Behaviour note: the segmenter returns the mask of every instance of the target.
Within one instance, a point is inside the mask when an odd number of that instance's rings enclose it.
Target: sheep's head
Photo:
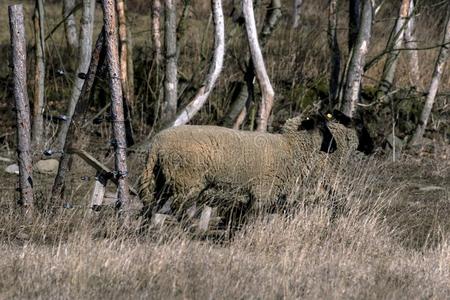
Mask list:
[[[360,151],[367,155],[372,154],[374,147],[374,143],[367,129],[364,124],[362,119],[358,118],[351,118],[347,116],[343,113],[337,110],[334,110],[332,116],[335,121],[340,124],[344,125],[345,127],[354,129],[356,131],[358,139],[358,145],[356,150]]]
[[[320,114],[316,114],[316,115],[309,117],[302,121],[298,127],[298,131],[304,130],[308,131],[319,130],[321,134],[322,138],[322,142],[321,144],[320,151],[328,153],[334,153],[337,149],[337,144],[335,139],[333,135],[327,125],[328,121],[326,117]]]

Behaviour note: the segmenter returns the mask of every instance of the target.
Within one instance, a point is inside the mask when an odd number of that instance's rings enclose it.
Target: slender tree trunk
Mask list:
[[[405,29],[409,10],[409,6],[410,0],[402,0],[398,17],[395,25],[391,34],[390,42],[388,41],[387,49],[391,50],[400,48],[403,42]],[[399,50],[389,51],[383,70],[382,76],[378,90],[379,96],[380,97],[387,94],[391,89],[395,75],[396,68],[400,52]]]
[[[43,113],[45,97],[45,62],[45,33],[44,26],[45,16],[43,0],[36,0],[34,19],[35,43],[36,50],[35,51],[35,59],[36,63],[35,68],[34,88],[33,111],[32,141],[34,150],[40,153],[42,143],[44,127]]]
[[[132,106],[132,99],[128,75],[129,75],[128,68],[128,48],[128,32],[126,18],[126,12],[124,0],[116,0],[116,6],[119,22],[119,43],[120,49],[119,53],[120,57],[120,66],[121,72],[122,88],[124,95],[125,101],[128,106]]]
[[[128,52],[127,59],[128,83],[129,95],[130,103],[134,106],[136,105],[135,100],[135,96],[134,71],[133,50],[133,40],[130,29],[131,28],[127,27],[127,44]]]
[[[359,31],[361,20],[361,0],[350,0],[349,3],[349,21],[348,42],[348,50],[350,51],[353,47],[356,42]]]
[[[293,11],[292,24],[292,28],[296,29],[299,25],[300,17],[301,7],[303,0],[293,0]]]
[[[347,116],[352,117],[356,107],[359,97],[362,76],[364,71],[365,59],[368,50],[371,34],[373,13],[372,0],[364,0],[363,2],[360,29],[350,58],[350,62],[346,77],[343,98],[343,111]]]
[[[162,108],[161,119],[163,123],[169,122],[175,118],[177,109],[177,89],[178,91],[177,83],[177,51],[176,16],[177,18],[176,9],[176,0],[165,0],[165,28],[164,32],[165,38],[165,64],[164,97],[164,101]]]
[[[426,99],[425,104],[422,111],[420,119],[415,132],[411,141],[411,144],[414,145],[420,144],[422,140],[434,102],[437,93],[444,68],[446,62],[448,57],[448,53],[450,46],[450,2],[447,7],[447,18],[443,41],[440,50],[434,69],[432,78]]]
[[[9,18],[12,52],[13,74],[14,96],[17,120],[17,149],[19,168],[20,203],[27,209],[32,209],[33,205],[33,190],[32,167],[32,158],[30,148],[31,141],[30,132],[30,113],[27,90],[26,51],[26,45],[24,21],[23,5],[11,5],[9,8]]]
[[[91,60],[81,92],[79,100],[77,102],[73,116],[69,125],[67,136],[67,140],[64,146],[62,155],[60,159],[58,170],[52,189],[51,204],[61,203],[60,199],[64,199],[65,179],[66,174],[71,170],[71,157],[69,149],[74,148],[78,149],[81,148],[81,129],[85,121],[85,116],[91,96],[95,78],[99,68],[103,65],[105,53],[104,40],[104,30],[102,30],[97,40],[94,50],[93,49]]]
[[[417,87],[420,86],[420,71],[419,64],[418,51],[413,49],[417,48],[417,43],[416,43],[414,31],[415,31],[415,5],[414,0],[410,0],[410,3],[408,15],[408,22],[405,29],[404,37],[404,41],[406,48],[411,49],[407,51],[410,68],[410,80],[412,85]]]
[[[78,42],[78,35],[76,23],[75,18],[72,12],[75,6],[75,0],[63,0],[63,18],[65,18],[64,26],[66,38],[68,46],[72,51],[74,54],[76,50],[76,48],[77,50],[79,45]]]
[[[199,111],[206,101],[214,86],[222,70],[225,50],[225,38],[224,19],[221,0],[211,0],[211,5],[213,13],[214,27],[215,31],[214,38],[214,51],[212,60],[208,74],[202,86],[188,105],[179,113],[174,122],[172,122],[170,126],[177,126],[185,124],[190,121],[195,114]]]
[[[111,91],[111,115],[114,141],[113,145],[115,149],[115,162],[116,176],[118,183],[118,206],[121,210],[126,212],[129,208],[129,193],[127,180],[128,176],[126,157],[126,149],[127,147],[125,131],[125,122],[124,118],[122,89],[120,77],[119,56],[117,38],[116,17],[114,0],[102,0],[104,18],[105,34],[107,50],[106,53],[106,61],[108,66],[110,87]]]
[[[242,84],[238,85],[233,102],[223,121],[224,126],[236,128],[239,128],[245,118],[251,99],[253,99],[253,86],[255,79],[255,72],[253,62],[250,57],[247,62],[246,70],[244,76],[244,80],[247,85]],[[267,9],[267,11],[263,26],[259,36],[260,47],[264,48],[269,38],[281,19],[282,14],[281,9],[281,0],[272,0]]]
[[[84,76],[80,76],[80,74],[85,74],[88,70],[92,48],[92,39],[95,10],[95,0],[83,0],[83,9],[81,21],[81,29],[79,51],[80,54],[79,59],[79,64],[76,72],[76,76],[74,80],[74,84],[69,102],[68,110],[66,116],[66,121],[62,123],[57,139],[58,145],[58,149],[63,149],[70,122],[75,109],[75,107],[79,98],[84,81]]]
[[[161,60],[161,44],[160,23],[160,19],[161,5],[160,0],[153,0],[152,3],[152,38],[154,50],[154,59],[158,65],[160,65],[159,64]]]
[[[340,69],[340,51],[337,36],[337,26],[338,22],[337,11],[337,0],[329,0],[329,12],[328,35],[328,42],[331,52],[330,82],[329,83],[329,97],[328,108],[331,109],[336,101],[338,96],[339,81]]]
[[[243,0],[243,4],[242,4],[246,30],[250,51],[255,70],[256,75],[262,94],[262,99],[258,113],[258,120],[257,131],[263,132],[267,130],[268,121],[273,104],[274,96],[274,91],[270,82],[270,80],[266,70],[260,46],[259,45],[258,38],[253,9],[253,0]]]

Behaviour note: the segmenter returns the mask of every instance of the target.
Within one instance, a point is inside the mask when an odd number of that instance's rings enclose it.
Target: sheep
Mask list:
[[[144,213],[148,216],[162,208],[163,204],[180,218],[202,193],[211,188],[235,190],[252,198],[252,207],[257,208],[265,207],[277,199],[285,197],[293,190],[298,180],[307,175],[314,165],[313,160],[326,160],[330,155],[335,159],[359,148],[358,132],[353,128],[352,120],[339,115],[336,122],[329,122],[319,114],[306,120],[299,117],[288,120],[280,134],[239,131],[227,128],[214,126],[180,126],[163,130],[154,137],[151,143],[145,167],[140,179],[139,194],[144,206]]]

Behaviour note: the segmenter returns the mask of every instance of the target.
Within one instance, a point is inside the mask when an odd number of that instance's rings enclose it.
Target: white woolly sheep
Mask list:
[[[146,165],[141,177],[139,193],[144,205],[144,211],[149,214],[158,210],[167,200],[172,211],[180,218],[185,211],[203,192],[210,188],[221,188],[237,190],[253,199],[252,205],[257,208],[267,205],[282,197],[286,197],[295,187],[297,182],[315,166],[314,160],[325,160],[329,155],[335,159],[358,148],[358,134],[351,124],[328,123],[323,118],[317,117],[309,119],[294,118],[287,121],[281,134],[240,131],[214,126],[181,126],[167,129],[159,133],[153,138],[148,154]]]

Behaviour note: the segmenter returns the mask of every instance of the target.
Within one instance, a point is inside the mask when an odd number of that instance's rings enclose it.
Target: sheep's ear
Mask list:
[[[325,121],[318,126],[322,134],[322,141],[320,151],[328,153],[332,153],[336,151],[337,149],[337,144],[333,135],[329,129]]]
[[[304,120],[303,120],[299,126],[298,125],[298,130],[300,131],[305,130],[309,131],[312,130],[316,128],[316,123],[314,119],[308,118]]]
[[[349,117],[340,111],[338,110],[334,110],[333,112],[333,116],[338,123],[343,125],[347,127],[350,127],[352,124],[352,118]]]

